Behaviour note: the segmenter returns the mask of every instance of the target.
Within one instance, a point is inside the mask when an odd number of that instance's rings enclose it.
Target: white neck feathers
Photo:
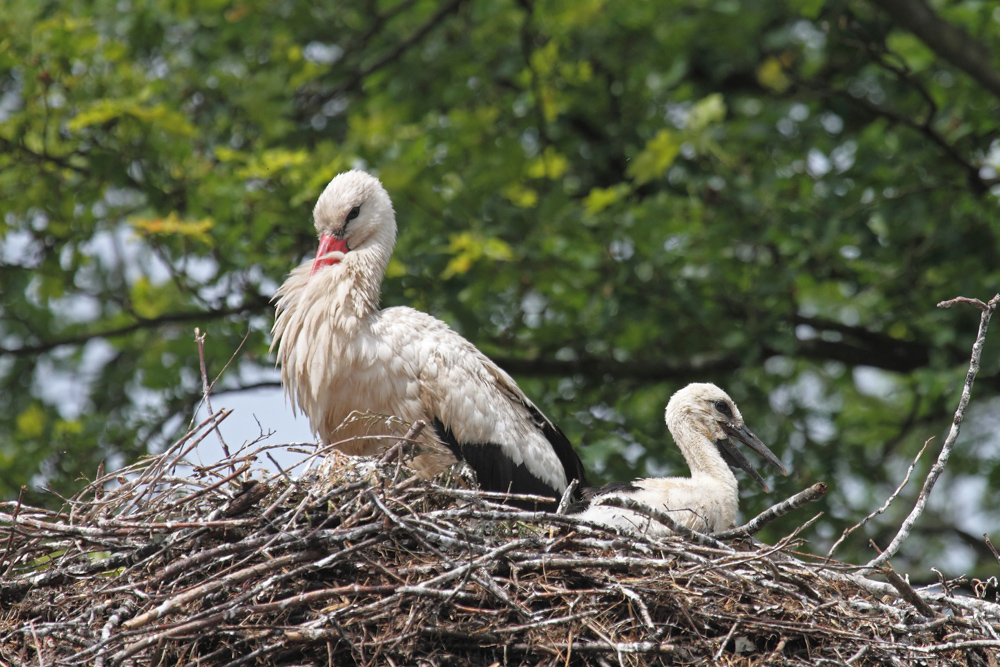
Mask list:
[[[299,405],[308,412],[307,405],[323,390],[320,383],[334,376],[343,346],[349,344],[363,328],[368,328],[380,317],[379,302],[381,284],[395,243],[395,220],[390,207],[359,246],[348,251],[340,261],[312,272],[314,262],[310,259],[294,269],[276,293],[276,312],[271,349],[278,348],[277,360],[281,364],[283,385],[295,404],[294,395],[298,388]]]
[[[729,484],[735,489],[738,485],[734,474],[719,452],[718,447],[709,435],[702,422],[694,417],[691,413],[687,413],[678,418],[671,420],[668,412],[668,428],[682,453],[690,469],[692,478],[707,477]]]
[[[735,490],[737,482],[730,468],[721,455],[715,442],[725,436],[720,429],[717,420],[717,416],[710,412],[710,401],[706,398],[724,394],[714,385],[707,383],[692,383],[677,392],[672,396],[665,409],[665,419],[668,429],[682,453],[691,471],[692,477],[708,476],[732,486]]]

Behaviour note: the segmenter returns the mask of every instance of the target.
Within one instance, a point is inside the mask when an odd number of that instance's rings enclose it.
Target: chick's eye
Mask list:
[[[345,223],[357,218],[360,213],[360,206],[354,206],[350,211],[346,217]]]
[[[713,404],[716,410],[725,416],[731,418],[733,417],[732,411],[727,403],[723,401],[717,401]]]

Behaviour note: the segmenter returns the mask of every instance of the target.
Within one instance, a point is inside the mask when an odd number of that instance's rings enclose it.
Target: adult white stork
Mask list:
[[[313,213],[320,244],[315,259],[296,267],[278,290],[272,348],[277,346],[285,392],[308,416],[312,429],[326,445],[358,436],[368,436],[344,443],[338,449],[350,455],[373,455],[396,440],[385,436],[402,435],[384,420],[347,419],[354,411],[392,415],[408,422],[423,420],[430,426],[421,437],[426,446],[413,464],[424,477],[436,474],[462,458],[475,471],[480,486],[487,490],[559,497],[572,479],[586,480],[583,465],[564,433],[539,411],[508,374],[440,320],[406,306],[379,310],[380,286],[395,243],[397,229],[392,202],[379,180],[356,169],[335,176],[318,199]]]
[[[735,403],[723,390],[711,383],[693,383],[674,393],[665,410],[666,424],[690,469],[692,477],[648,478],[625,483],[617,482],[589,491],[587,501],[574,505],[571,510],[581,518],[627,531],[639,531],[666,535],[671,531],[662,524],[630,510],[600,505],[601,500],[611,497],[630,499],[667,514],[679,524],[703,532],[714,532],[734,526],[738,509],[738,484],[730,466],[741,468],[767,490],[767,485],[754,467],[733,442],[732,437],[745,443],[785,474],[781,461],[747,428]]]

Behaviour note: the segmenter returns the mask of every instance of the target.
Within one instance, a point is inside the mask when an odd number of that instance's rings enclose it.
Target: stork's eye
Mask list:
[[[358,217],[360,213],[360,206],[354,206],[350,211],[346,217],[345,224]]]
[[[724,401],[716,401],[714,404],[715,409],[720,413],[725,416],[729,418],[733,418],[733,414],[728,404]]]

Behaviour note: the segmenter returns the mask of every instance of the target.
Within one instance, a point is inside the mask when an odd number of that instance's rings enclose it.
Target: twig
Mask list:
[[[936,307],[947,309],[959,303],[972,305],[984,312],[990,311],[995,308],[996,296],[989,303],[985,303],[978,299],[959,296],[949,300],[939,302]]]
[[[989,538],[988,534],[984,533],[983,536],[986,544],[996,559],[1000,564],[1000,554],[997,549],[992,543]]]
[[[980,358],[991,316],[1000,301],[1000,294],[996,294],[987,304],[963,297],[939,303],[939,307],[948,308],[954,303],[971,303],[982,310],[981,320],[977,337],[972,349],[970,363],[959,404],[956,410],[952,425],[938,458],[929,471],[914,507],[904,521],[896,535],[884,551],[865,566],[860,573],[865,575],[880,567],[896,554],[904,541],[908,538],[913,526],[922,514],[930,493],[945,467],[960,431],[960,426],[969,402],[974,381],[979,369]]]
[[[382,464],[388,464],[403,456],[406,450],[410,448],[414,444],[421,433],[426,426],[426,422],[422,420],[416,420],[410,427],[403,437],[388,449],[384,453],[381,460]]]
[[[850,658],[846,662],[847,665],[852,665],[866,655],[871,648],[871,644],[865,644]]]
[[[726,646],[739,626],[741,621],[736,621],[732,626],[726,636],[721,643],[717,652],[714,657],[714,661],[717,662],[719,661],[724,651]]]
[[[219,380],[239,354],[242,348],[245,344],[252,330],[248,328],[242,339],[236,349],[213,380],[209,387],[209,391],[214,390],[215,386]],[[245,390],[252,387],[247,386],[241,386],[240,390]]]
[[[935,573],[939,580],[939,584],[946,597],[951,597],[951,588],[948,581],[940,570],[934,567],[930,567],[931,571]]]
[[[211,414],[195,427],[189,428],[187,432],[157,457],[152,460],[150,465],[133,464],[133,466],[118,471],[119,474],[130,472],[130,468],[142,468],[143,477],[148,477],[154,474],[159,474],[161,470],[172,468],[184,454],[178,455],[171,463],[167,463],[168,458],[181,448],[204,428],[214,422],[222,419],[221,415],[227,411],[221,409],[219,412]]]
[[[791,533],[780,540],[777,544],[775,548],[782,548],[804,531],[814,524],[823,516],[824,512],[820,512],[815,515],[794,529]]]
[[[204,344],[207,334],[202,334],[199,328],[195,326],[195,341],[197,344],[199,356],[200,368],[203,390],[203,399],[210,414],[214,412],[211,403],[211,391],[208,380],[204,351]],[[215,429],[218,438],[224,454],[227,460],[231,459],[231,455],[228,446],[225,442],[219,429]]]
[[[251,566],[237,572],[215,579],[166,601],[153,610],[147,612],[124,623],[123,627],[131,630],[139,628],[153,621],[175,612],[185,604],[204,597],[214,591],[235,585],[266,572],[276,570],[298,562],[317,559],[321,555],[313,551],[305,551]]]
[[[212,484],[201,488],[181,498],[166,506],[162,511],[168,511],[182,506],[188,502],[200,496],[217,489],[236,478],[239,475],[248,471],[252,466],[247,463],[235,470],[228,476],[218,480]]]
[[[672,654],[683,653],[682,649],[672,644],[665,644],[657,642],[624,642],[620,643],[592,642],[575,642],[571,645],[564,642],[554,642],[541,647],[526,643],[511,644],[507,648],[516,653],[534,653],[541,649],[553,652],[564,652],[571,648],[574,652],[587,653],[655,654]]]
[[[133,600],[128,600],[113,613],[102,629],[101,634],[101,643],[106,647],[112,635],[112,631],[120,625],[124,617],[133,614]],[[106,650],[100,650],[95,658],[95,667],[103,667],[105,662]]]
[[[665,626],[658,629],[652,619],[647,606],[640,595],[631,589],[619,584],[615,587],[620,591],[639,608],[640,617],[646,627],[652,634],[655,639],[659,639],[662,634],[668,630]]]
[[[667,514],[631,499],[611,496],[600,500],[600,505],[626,509],[662,524],[673,532],[705,545],[728,551],[728,547],[716,539],[705,534],[691,529],[679,523]]]
[[[297,481],[289,475],[272,455],[270,452],[266,452],[265,454],[278,471],[281,476],[292,486],[298,486]]]
[[[269,486],[257,480],[248,480],[243,490],[232,498],[229,504],[222,509],[223,516],[230,518],[241,515],[255,505],[269,493]],[[234,475],[240,474],[245,471],[240,468]]]
[[[827,490],[827,484],[820,482],[767,509],[742,526],[714,533],[713,537],[717,539],[726,539],[750,537],[758,532],[768,523],[823,496]]]
[[[911,474],[927,446],[933,440],[933,436],[926,440],[924,444],[916,455],[906,472],[904,478],[894,491],[880,508],[869,514],[862,520],[853,526],[845,529],[840,537],[832,546],[828,552],[827,557],[827,562],[831,559],[834,552],[839,545],[853,532],[866,524],[873,518],[885,512],[908,482]]]
[[[888,582],[899,592],[903,599],[910,603],[921,615],[933,619],[940,615],[933,610],[927,602],[920,597],[908,582],[895,572],[891,565],[887,564],[883,572]]]
[[[555,511],[556,514],[564,514],[566,510],[573,498],[577,488],[579,485],[579,480],[574,478],[568,484],[562,495]]]
[[[144,473],[145,491],[132,498],[123,511],[135,506],[139,502],[148,495],[152,497],[156,488],[158,480],[169,470],[173,469],[190,451],[198,446],[211,431],[217,428],[222,421],[232,414],[232,410],[222,409],[217,413],[212,414],[194,429],[189,431],[169,449],[156,459],[156,464],[149,467]],[[209,430],[201,434],[189,443],[187,441],[195,437],[204,426],[210,426]],[[174,452],[182,447],[181,451],[169,461],[166,455]]]
[[[512,512],[519,512],[516,508],[503,504],[512,500],[551,505],[553,500],[550,496],[522,493],[517,494],[504,491],[488,491],[477,489],[446,488],[432,483],[434,490],[444,496],[473,500],[486,501],[498,501],[490,504],[499,508],[507,508]],[[533,511],[529,513],[536,516],[542,513]],[[521,514],[528,513],[528,510],[521,510]]]
[[[11,551],[15,534],[17,529],[17,520],[22,504],[23,497],[25,490],[25,486],[23,485],[20,487],[18,499],[12,514],[9,531],[10,531],[3,558],[0,558],[0,563],[6,562]],[[5,578],[10,572],[16,559],[12,559],[3,573]]]

